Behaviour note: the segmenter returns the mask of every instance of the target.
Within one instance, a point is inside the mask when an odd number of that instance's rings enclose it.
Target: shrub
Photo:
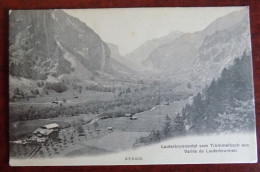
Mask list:
[[[59,93],[61,93],[67,90],[68,89],[66,85],[65,84],[60,82],[55,82],[57,83],[46,83],[46,87],[47,89],[51,89]]]

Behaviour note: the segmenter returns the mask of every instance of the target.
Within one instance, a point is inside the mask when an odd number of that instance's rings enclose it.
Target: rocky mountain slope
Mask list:
[[[162,37],[153,39],[148,41],[143,44],[138,48],[131,52],[125,55],[125,59],[126,59],[131,62],[132,62],[132,66],[136,66],[134,67],[139,70],[143,70],[142,67],[142,62],[148,58],[149,58],[150,53],[157,48],[165,44],[169,43],[183,34],[183,33],[178,31],[174,31],[167,35]]]
[[[48,94],[49,90],[53,90],[57,92],[62,92],[68,89],[74,88],[78,82],[93,82],[93,78],[103,78],[98,80],[109,80],[120,77],[128,78],[133,71],[129,69],[115,59],[111,58],[111,49],[115,58],[115,51],[110,47],[90,28],[78,19],[69,15],[61,10],[15,10],[10,13],[9,44],[9,88],[10,98],[13,100],[30,96]]]
[[[108,47],[94,31],[76,18],[70,16],[61,10],[16,10],[11,12],[10,17],[10,35],[9,39],[10,45],[10,63],[9,61],[11,75],[35,80],[38,79],[42,80],[47,79],[48,76],[58,77],[64,74],[71,74],[80,78],[90,76],[92,71],[97,70],[103,71],[108,73],[112,71],[110,60],[110,51]]]
[[[251,52],[250,35],[248,8],[240,11],[237,11],[223,17],[219,18],[213,22],[203,30],[199,32],[183,34],[178,38],[167,44],[163,45],[151,52],[149,58],[143,61],[143,64],[152,71],[160,71],[167,80],[171,79],[172,80],[182,82],[192,82],[195,84],[205,84],[210,82],[214,78],[219,76],[224,67],[230,66],[233,63],[234,59],[242,56],[244,52],[249,53]]]

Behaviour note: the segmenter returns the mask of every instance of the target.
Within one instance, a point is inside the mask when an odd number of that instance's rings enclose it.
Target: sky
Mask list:
[[[191,7],[187,8],[119,8],[101,9],[63,10],[72,16],[77,17],[89,27],[93,29],[101,38],[103,41],[115,44],[119,46],[119,50],[122,55],[124,55],[132,51],[140,46],[147,41],[156,38],[166,35],[174,31],[178,31],[186,33],[191,32],[189,33],[202,30],[219,17],[224,16],[231,12],[243,9],[244,7],[221,7],[213,8],[215,7],[201,8],[200,7],[194,8]]]

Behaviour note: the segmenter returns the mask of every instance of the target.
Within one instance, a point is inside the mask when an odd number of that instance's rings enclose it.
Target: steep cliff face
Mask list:
[[[209,83],[215,75],[219,76],[224,68],[232,65],[235,59],[242,57],[243,54],[247,54],[251,58],[250,54],[251,54],[250,34],[249,25],[249,19],[247,14],[242,18],[243,19],[228,30],[219,31],[209,36],[205,37],[205,38],[200,48],[197,53],[198,58],[196,60],[193,67],[198,73],[196,77],[201,81]]]
[[[110,43],[106,43],[108,46],[111,52],[111,65],[114,70],[119,74],[122,73],[128,76],[134,73],[132,72],[135,71],[135,64],[134,64],[122,56],[119,51],[119,47],[117,45]]]
[[[209,83],[214,78],[220,76],[222,70],[232,64],[235,58],[239,58],[245,53],[249,55],[251,51],[248,9],[243,9],[245,10],[235,12],[216,20],[203,30],[199,32],[184,34],[170,43],[163,45],[152,52],[151,53],[149,58],[142,63],[149,66],[151,70],[158,70],[168,78],[183,82],[186,81],[197,82],[198,84]]]
[[[110,63],[110,51],[108,47],[93,30],[77,19],[68,15],[61,10],[16,10],[11,12],[10,16],[9,59],[10,74],[16,76],[34,80],[39,79],[43,80],[47,78],[48,75],[57,77],[63,74],[83,73],[86,76],[91,75],[91,71],[99,70],[105,72],[111,72],[112,70]]]

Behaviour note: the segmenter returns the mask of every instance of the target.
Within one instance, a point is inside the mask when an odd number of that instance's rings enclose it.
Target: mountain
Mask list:
[[[31,96],[49,94],[49,91],[62,92],[76,87],[77,83],[82,82],[86,84],[95,82],[113,80],[114,77],[119,77],[128,78],[132,71],[116,60],[111,58],[111,51],[107,44],[89,27],[78,19],[69,15],[61,10],[14,10],[10,13],[9,28],[9,90],[10,100],[14,100]]]
[[[115,44],[106,42],[106,43],[108,46],[111,52],[111,58],[117,61],[116,63],[119,64],[124,65],[122,66],[121,67],[125,66],[124,67],[124,68],[132,70],[135,70],[136,68],[134,63],[133,65],[133,63],[122,56],[119,51],[119,47],[116,45]]]
[[[78,78],[85,78],[91,76],[92,72],[96,70],[110,73],[113,71],[110,63],[110,50],[108,47],[94,31],[79,20],[78,19],[67,14],[61,10],[13,10],[10,15],[9,58],[10,74],[17,77],[22,77],[27,79],[40,80],[44,80],[48,78],[48,76],[57,77],[65,74],[69,74]]]
[[[187,124],[188,132],[195,134],[216,133],[216,132],[220,133],[227,132],[231,133],[236,132],[246,132],[255,130],[254,96],[253,84],[252,65],[252,56],[245,53],[239,58],[235,59],[233,64],[227,68],[224,68],[219,78],[215,79],[206,87],[202,93],[199,93],[195,96],[194,96],[192,104],[186,105],[182,112],[182,116],[186,119],[185,122]]]
[[[182,32],[176,31],[175,32],[171,32],[171,33],[165,36],[147,41],[139,47],[133,51],[125,55],[125,59],[126,59],[131,62],[140,69],[142,62],[147,59],[152,51],[162,45],[169,43],[183,34]]]
[[[143,61],[143,65],[152,71],[160,71],[166,80],[173,80],[181,82],[192,82],[195,84],[204,84],[209,83],[214,78],[220,75],[222,70],[233,63],[234,59],[242,56],[244,52],[251,52],[250,36],[249,17],[248,8],[238,11],[237,11],[220,18],[216,20],[203,30],[195,33],[187,33],[182,35],[168,44],[165,44],[159,47],[150,53],[149,58]]]
[[[206,36],[200,48],[197,52],[198,58],[197,56],[196,62],[191,67],[196,69],[197,75],[192,77],[196,79],[206,83],[212,82],[211,81],[214,77],[219,76],[224,68],[229,66],[233,64],[235,59],[242,57],[243,53],[251,54],[250,32],[249,21],[249,16],[245,15],[240,22],[236,23],[231,28],[224,30],[215,32],[215,33],[209,36]]]
[[[120,77],[124,77],[129,78],[136,72],[128,66],[131,66],[131,62],[130,62],[123,57],[120,53],[119,51],[119,47],[117,45],[110,43],[107,42],[106,44],[107,44],[111,52],[111,57],[110,62],[112,67],[116,72],[117,70],[117,74],[113,74]],[[122,74],[121,75],[121,76],[118,75]]]

